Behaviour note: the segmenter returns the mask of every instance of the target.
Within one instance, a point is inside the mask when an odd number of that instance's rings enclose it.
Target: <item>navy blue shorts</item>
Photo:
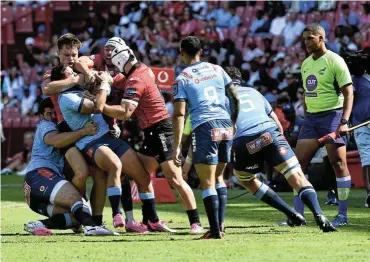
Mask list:
[[[342,108],[337,110],[333,110],[320,113],[307,113],[305,118],[298,137],[298,140],[305,139],[318,139],[328,134],[336,131],[339,125],[342,118]],[[346,140],[345,137],[341,137],[333,141],[328,139],[327,143],[333,144],[333,143],[337,144],[342,145],[346,144]]]
[[[240,171],[247,172],[251,174],[256,174],[263,171],[262,170],[265,161],[276,168],[280,172],[285,176],[293,167],[300,167],[297,159],[293,151],[285,138],[280,132],[279,128],[270,128],[256,135],[239,137],[233,141],[233,166],[236,171]]]
[[[110,148],[119,158],[128,150],[130,149],[129,145],[124,141],[120,139],[113,137],[108,133],[97,139],[95,140],[86,145],[83,151],[86,158],[90,163],[95,164],[94,157],[96,152],[98,148],[102,146],[106,146]]]
[[[233,136],[233,130],[231,120],[212,120],[202,124],[194,129],[192,135],[193,164],[197,164],[199,163],[211,165],[216,165],[220,162],[226,163],[230,162],[231,141]]]
[[[33,211],[43,215],[47,216],[51,215],[47,213],[47,205],[54,205],[54,200],[56,195],[60,189],[64,184],[69,182],[53,170],[48,168],[40,168],[31,171],[26,174],[24,184],[24,190],[26,202]]]

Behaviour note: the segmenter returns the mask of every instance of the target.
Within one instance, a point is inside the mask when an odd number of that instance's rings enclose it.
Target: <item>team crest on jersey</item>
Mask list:
[[[179,74],[183,75],[185,78],[192,79],[192,76],[186,72],[185,73],[184,71]]]
[[[265,133],[261,135],[261,136],[254,140],[246,144],[249,153],[252,154],[253,154],[259,151],[266,146],[272,143],[273,141],[272,137],[271,137],[270,133]]]
[[[324,69],[320,69],[318,73],[321,75],[324,75],[324,73],[326,69],[326,67],[322,68]]]
[[[126,95],[129,96],[134,96],[136,93],[136,88],[127,88],[125,92]]]
[[[175,81],[173,85],[173,96],[176,96],[178,92],[178,81]]]
[[[233,137],[233,129],[231,128],[213,128],[211,131],[212,141],[218,141],[227,140],[231,140]]]

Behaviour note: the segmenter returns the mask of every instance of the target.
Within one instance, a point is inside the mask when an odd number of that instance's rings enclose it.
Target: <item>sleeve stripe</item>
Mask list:
[[[43,142],[46,142],[44,140],[47,134],[51,133],[52,132],[58,132],[58,130],[56,129],[52,130],[48,130],[43,136],[43,140],[42,138]]]
[[[138,102],[130,99],[123,99],[122,98],[121,103],[123,102],[127,102],[132,104],[136,106],[138,106]]]
[[[230,83],[228,83],[225,87],[227,88],[233,84],[232,80]]]
[[[78,108],[77,112],[81,112],[84,100],[84,98],[82,97]]]
[[[266,115],[270,116],[273,111],[272,108],[269,113]]]
[[[343,88],[353,84],[351,81],[350,83],[348,83],[340,87],[341,88]]]
[[[175,101],[173,102],[187,102],[187,99],[183,98],[178,98],[173,100]]]

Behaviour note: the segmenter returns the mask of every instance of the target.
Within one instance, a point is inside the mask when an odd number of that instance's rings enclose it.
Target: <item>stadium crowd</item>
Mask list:
[[[74,10],[85,10],[88,14],[87,19],[80,20],[77,11],[74,19],[61,24],[53,25],[51,39],[46,36],[46,26],[40,23],[35,34],[25,39],[24,50],[11,60],[7,70],[3,69],[1,73],[1,111],[17,110],[21,116],[35,116],[38,111],[38,106],[43,96],[40,88],[44,72],[58,63],[57,52],[57,38],[67,32],[75,33],[83,43],[79,55],[101,54],[105,43],[112,36],[122,37],[132,49],[139,60],[151,66],[174,68],[176,77],[184,68],[179,55],[179,46],[181,38],[188,35],[196,35],[202,40],[203,50],[201,60],[224,66],[233,66],[240,68],[245,83],[261,92],[269,101],[282,124],[289,142],[294,148],[298,130],[304,116],[303,103],[303,91],[299,68],[307,55],[300,37],[307,21],[319,23],[325,28],[328,39],[327,45],[328,49],[340,54],[361,50],[370,46],[370,4],[357,2],[344,3],[334,1],[234,2],[200,1],[178,2],[157,1],[127,2],[123,3],[87,2],[72,1],[71,5]],[[137,149],[143,137],[133,119],[125,122],[121,135]],[[22,1],[8,2],[4,1],[1,5],[30,5],[34,7],[48,3],[48,1]],[[169,112],[173,113],[172,94],[164,94]]]

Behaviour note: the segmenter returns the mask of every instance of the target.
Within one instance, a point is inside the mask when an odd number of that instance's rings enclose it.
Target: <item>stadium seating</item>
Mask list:
[[[19,33],[31,33],[35,30],[33,30],[33,25],[32,8],[28,6],[17,6],[16,9],[16,32]]]
[[[50,4],[46,4],[48,5],[44,5],[36,7],[35,14],[35,22],[52,22],[53,20],[53,11]]]
[[[53,6],[55,11],[70,11],[70,3],[67,1],[53,1]]]

